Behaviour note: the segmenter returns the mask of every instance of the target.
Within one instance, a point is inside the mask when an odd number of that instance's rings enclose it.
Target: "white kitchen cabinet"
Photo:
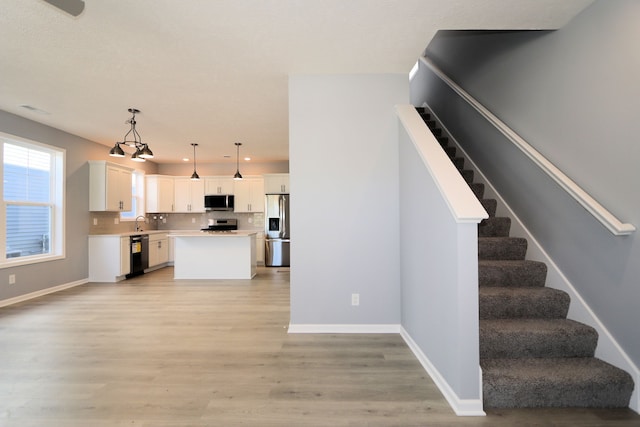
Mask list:
[[[208,177],[205,177],[205,195],[223,195],[234,194],[234,181],[232,177],[220,176],[212,176]]]
[[[89,256],[89,280],[93,282],[116,282],[124,279],[126,274],[130,273],[130,240],[129,236],[112,235],[99,235],[97,236],[89,236],[88,254]]]
[[[176,177],[174,180],[174,212],[189,213],[205,212],[204,201],[204,180],[192,180],[188,177]]]
[[[146,203],[146,212],[151,213],[168,213],[174,211],[174,179],[172,176],[154,175],[147,175],[145,178],[145,187],[146,195],[145,199]]]
[[[264,181],[262,177],[247,177],[241,180],[235,180],[234,185],[235,203],[234,212],[264,212]]]
[[[279,173],[277,174],[267,174],[263,175],[264,181],[264,188],[265,194],[286,194],[290,193],[289,182],[289,173]]]
[[[168,235],[165,233],[160,233],[156,234],[149,234],[149,268],[150,268],[167,263],[169,260],[169,244]]]
[[[122,166],[104,161],[89,161],[90,175],[90,186],[89,211],[130,211],[132,207],[132,169]]]

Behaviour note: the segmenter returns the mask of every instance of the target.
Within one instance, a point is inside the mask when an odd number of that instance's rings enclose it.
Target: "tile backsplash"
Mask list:
[[[206,227],[210,218],[235,218],[238,222],[238,229],[247,230],[260,231],[264,229],[264,213],[241,213],[213,211],[211,212],[187,214],[189,213],[146,214],[146,221],[141,226],[143,230],[199,230]],[[90,212],[90,234],[111,234],[135,231],[134,221],[123,221],[119,219],[119,213],[115,212]]]

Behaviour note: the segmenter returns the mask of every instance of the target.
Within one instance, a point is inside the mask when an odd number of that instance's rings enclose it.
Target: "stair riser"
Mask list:
[[[598,339],[597,332],[591,328],[586,327],[575,328],[569,327],[565,329],[553,330],[540,330],[534,329],[519,331],[500,331],[483,327],[481,320],[480,335],[480,358],[514,359],[523,358],[560,358],[593,357]]]
[[[490,238],[484,237],[478,239],[478,253],[479,259],[490,260],[523,260],[526,254],[527,247],[527,243],[526,239],[514,238]]]
[[[482,199],[484,194],[484,184],[480,183],[473,183],[469,185],[472,191],[478,199]]]
[[[480,319],[498,319],[521,318],[556,319],[560,319],[565,318],[568,312],[570,301],[569,297],[565,292],[562,296],[552,293],[548,294],[546,293],[536,292],[531,295],[518,295],[514,296],[504,295],[486,295],[480,294],[479,307]],[[540,288],[529,288],[535,291]]]
[[[494,217],[496,214],[497,207],[497,203],[496,199],[482,199],[480,201],[484,209],[486,210],[490,217]]]
[[[541,287],[545,286],[547,270],[546,265],[542,263],[530,261],[524,261],[520,263],[504,263],[504,265],[497,263],[494,264],[479,262],[479,286],[497,286],[520,287]]]
[[[478,237],[505,237],[509,236],[511,222],[510,218],[506,217],[491,217],[481,221],[481,222],[478,226]]]
[[[502,384],[498,387],[494,387],[484,384],[483,389],[483,403],[485,408],[530,408],[553,407],[596,408],[624,408],[628,407],[632,390],[622,389],[614,383],[606,382],[601,384],[578,384],[570,386],[562,386],[555,384],[540,384],[536,383],[530,384]]]
[[[594,358],[566,358],[564,359],[508,359],[492,360],[481,362],[483,373],[483,399],[485,407],[502,408],[545,407],[600,407],[623,408],[628,406],[634,386],[631,375],[611,365]],[[594,420],[594,425],[602,425],[602,420]]]

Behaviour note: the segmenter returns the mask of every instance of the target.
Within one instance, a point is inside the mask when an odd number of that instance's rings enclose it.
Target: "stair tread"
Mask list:
[[[584,358],[534,358],[512,359],[484,359],[480,362],[483,373],[483,391],[485,406],[492,407],[627,407],[634,387],[632,378],[628,373],[597,358],[588,357]]]
[[[546,296],[568,298],[568,294],[563,291],[547,287],[497,287],[483,287],[479,288],[479,294],[482,296],[498,296],[515,297],[528,296],[535,297]]]
[[[486,331],[494,331],[502,335],[517,333],[525,333],[533,335],[555,333],[555,332],[576,333],[585,332],[598,334],[593,327],[570,319],[548,319],[526,318],[513,318],[511,319],[488,319],[480,320],[480,329]]]

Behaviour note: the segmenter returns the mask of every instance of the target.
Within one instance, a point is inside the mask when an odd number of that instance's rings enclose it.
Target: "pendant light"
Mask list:
[[[196,143],[191,143],[191,144],[193,147],[193,158],[194,170],[192,175],[191,176],[191,180],[199,180],[200,178],[196,171],[196,147],[199,145]]]
[[[141,111],[133,107],[127,110],[133,115],[130,119],[124,122],[131,125],[130,130],[125,135],[122,142],[116,142],[113,148],[110,150],[109,155],[113,157],[125,157],[125,153],[121,147],[121,145],[126,145],[135,148],[136,150],[131,157],[132,161],[142,162],[146,161],[146,159],[154,157],[153,153],[149,148],[147,144],[142,142],[140,134],[136,131],[136,124],[135,115]],[[133,140],[128,140],[128,138],[131,133]]]
[[[242,144],[238,142],[235,143],[235,144],[237,148],[237,170],[233,178],[235,180],[241,180],[243,179],[242,176],[239,171],[239,149]]]

